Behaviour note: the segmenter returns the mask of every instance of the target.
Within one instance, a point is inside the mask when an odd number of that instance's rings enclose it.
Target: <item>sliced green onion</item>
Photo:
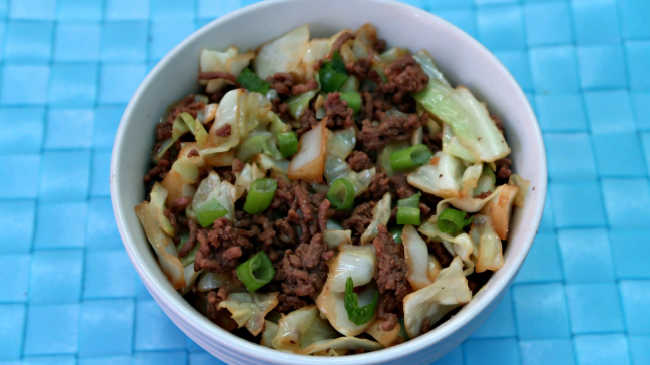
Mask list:
[[[419,200],[421,195],[420,191],[406,198],[399,199],[397,203],[397,207],[396,219],[398,224],[405,224],[420,225],[420,217]]]
[[[397,224],[401,224],[420,225],[420,209],[416,207],[402,206],[397,208],[396,218]]]
[[[180,113],[180,118],[184,121],[188,128],[194,136],[199,145],[204,145],[208,138],[208,133],[200,122],[194,118],[187,112]]]
[[[332,182],[327,194],[327,198],[336,209],[341,210],[346,210],[351,208],[354,202],[355,190],[353,185],[348,179],[344,178],[338,178]]]
[[[261,178],[254,181],[251,186],[246,198],[243,209],[250,214],[255,214],[263,211],[268,208],[272,201],[277,187],[277,181],[270,178]]]
[[[261,251],[237,267],[236,272],[238,278],[246,287],[249,292],[254,292],[271,281],[275,275],[275,271],[269,258],[263,251]]]
[[[295,132],[285,132],[277,135],[278,146],[279,150],[283,157],[287,158],[293,156],[297,152],[298,148],[298,141],[297,136]]]
[[[287,100],[287,104],[289,109],[289,113],[293,118],[297,120],[301,117],[305,110],[309,109],[309,103],[317,94],[319,90],[310,90],[298,95],[292,97]]]
[[[365,324],[373,318],[378,301],[378,292],[374,289],[374,296],[372,301],[368,304],[362,307],[359,307],[358,302],[358,296],[354,291],[354,284],[351,277],[347,277],[344,298],[344,306],[351,322],[355,323],[357,325]]]
[[[247,67],[240,73],[236,80],[241,86],[251,91],[260,93],[264,95],[269,91],[270,85],[267,81],[263,80],[249,68]]]
[[[419,202],[421,194],[422,193],[418,192],[406,198],[400,199],[398,200],[397,205],[399,207],[415,207],[415,208],[419,207]]]
[[[343,92],[355,92],[359,90],[359,81],[355,76],[351,75],[350,75],[344,84],[341,86],[340,91]]]
[[[398,244],[401,244],[402,242],[401,238],[402,228],[400,227],[394,227],[389,230],[389,231],[394,242]]]
[[[347,74],[347,72],[344,61],[343,61],[342,57],[338,51],[335,51],[332,56],[332,58],[330,62],[329,62],[331,66],[334,70],[338,72]]]
[[[390,156],[390,165],[393,170],[408,170],[428,162],[432,155],[427,146],[420,144],[419,144],[392,152]]]
[[[349,107],[354,110],[355,114],[357,111],[358,113],[361,108],[361,95],[357,92],[354,91],[350,92],[341,92],[340,95],[340,99],[346,102],[348,106]]]
[[[227,209],[215,199],[210,199],[200,205],[196,207],[195,212],[197,220],[202,227],[206,227],[211,225],[215,220],[224,216],[228,213]]]
[[[439,229],[444,232],[453,235],[455,235],[461,232],[465,226],[471,224],[472,219],[471,217],[467,217],[467,213],[463,211],[454,208],[448,207],[440,213],[437,223]]]
[[[319,81],[324,92],[333,92],[339,90],[344,84],[348,77],[342,58],[338,52],[334,52],[331,61],[325,62],[322,65],[319,71]]]

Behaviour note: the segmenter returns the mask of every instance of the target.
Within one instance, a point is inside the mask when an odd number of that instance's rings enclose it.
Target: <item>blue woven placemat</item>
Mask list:
[[[208,21],[254,1],[245,0],[0,0],[0,228],[0,364],[221,364],[185,337],[164,315],[141,284],[121,246],[111,210],[108,175],[112,141],[125,103],[149,69],[176,43]],[[494,51],[520,82],[536,110],[548,151],[550,186],[543,222],[532,251],[509,293],[486,324],[468,340],[443,359],[439,364],[554,364],[650,364],[650,117],[650,0],[410,0],[414,4],[454,22]]]

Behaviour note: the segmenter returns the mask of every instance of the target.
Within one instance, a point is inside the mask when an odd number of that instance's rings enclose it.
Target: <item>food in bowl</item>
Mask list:
[[[191,94],[169,107],[156,128],[151,170],[143,177],[150,198],[134,208],[166,278],[193,306],[223,328],[262,345],[283,351],[314,355],[340,355],[370,351],[398,344],[436,327],[471,300],[494,272],[503,266],[512,206],[523,206],[528,183],[510,170],[510,151],[500,123],[466,87],[453,88],[427,52],[387,47],[368,23],[355,31],[343,30],[329,38],[311,38],[307,24],[244,54],[234,46],[222,51],[203,49],[200,54],[199,93]]]

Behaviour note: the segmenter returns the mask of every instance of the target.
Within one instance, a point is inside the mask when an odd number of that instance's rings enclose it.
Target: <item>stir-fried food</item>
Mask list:
[[[512,172],[509,147],[501,124],[466,87],[452,87],[426,50],[413,53],[403,48],[388,48],[368,23],[355,31],[344,30],[328,38],[311,38],[306,24],[247,53],[232,46],[225,50],[201,50],[197,92],[170,106],[155,131],[152,165],[144,180],[149,198],[134,208],[158,260],[171,285],[214,323],[247,339],[278,350],[311,355],[342,355],[375,350],[400,343],[436,327],[469,302],[494,272],[502,267],[513,207],[523,205],[528,183]]]

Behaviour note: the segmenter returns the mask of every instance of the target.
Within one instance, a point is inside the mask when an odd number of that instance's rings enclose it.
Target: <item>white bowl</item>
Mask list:
[[[437,359],[462,342],[486,318],[518,271],[531,246],[542,214],[545,199],[547,174],[544,146],[536,119],[521,89],[501,63],[478,42],[451,24],[431,14],[403,4],[378,0],[342,0],[314,1],[282,0],[262,2],[234,12],[203,27],[177,46],[153,69],[133,96],[121,120],[113,151],[111,167],[111,193],[115,215],[124,245],[136,269],[152,296],[175,324],[201,347],[229,364],[383,364],[397,362],[429,363]],[[134,212],[134,206],[145,198],[142,179],[147,167],[153,142],[154,127],[169,104],[196,89],[199,54],[201,48],[221,49],[233,44],[243,49],[253,48],[299,25],[310,23],[313,36],[330,35],[343,28],[355,28],[367,22],[374,24],[382,37],[391,45],[428,50],[453,83],[466,85],[488,104],[491,111],[502,118],[511,148],[515,171],[532,182],[525,208],[516,210],[505,258],[505,264],[489,281],[480,293],[456,315],[435,329],[399,345],[370,353],[332,358],[307,357],[272,350],[238,337],[214,324],[196,310],[174,290],[160,270]]]

